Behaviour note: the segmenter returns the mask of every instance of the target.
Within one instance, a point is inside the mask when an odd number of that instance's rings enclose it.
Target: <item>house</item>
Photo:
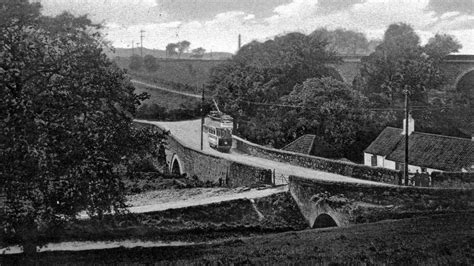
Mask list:
[[[409,172],[426,172],[430,173],[434,171],[459,172],[474,172],[474,138],[470,139],[462,138],[418,132],[414,131],[415,127],[415,123],[411,115],[409,118],[408,134]],[[400,170],[404,170],[405,142],[405,129],[386,127],[380,134],[364,151],[364,165]]]

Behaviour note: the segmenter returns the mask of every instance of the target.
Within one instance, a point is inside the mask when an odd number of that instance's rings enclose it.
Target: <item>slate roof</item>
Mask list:
[[[386,127],[379,135],[364,151],[364,152],[377,155],[384,156],[388,155],[393,151],[404,136],[400,133],[402,133],[402,129],[390,127]]]
[[[470,168],[474,163],[474,140],[440,135],[417,132],[413,132],[409,137],[409,164],[424,167],[447,171],[460,171],[464,168]],[[384,156],[389,160],[400,162],[404,162],[404,150],[405,142],[404,135],[401,134],[402,129],[390,128],[386,128],[377,138],[364,152]]]
[[[314,140],[316,136],[311,134],[307,134],[300,137],[282,148],[282,150],[289,151],[297,153],[305,154],[309,155],[311,151],[313,146]]]

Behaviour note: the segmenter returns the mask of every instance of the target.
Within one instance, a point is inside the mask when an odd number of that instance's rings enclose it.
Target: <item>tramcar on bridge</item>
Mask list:
[[[211,111],[205,119],[205,126],[207,129],[209,146],[215,149],[220,151],[227,152],[231,149],[232,145],[233,118],[219,111]]]

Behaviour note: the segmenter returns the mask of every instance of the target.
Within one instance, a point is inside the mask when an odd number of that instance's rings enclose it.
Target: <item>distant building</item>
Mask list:
[[[462,172],[474,172],[474,138],[469,139],[424,133],[414,131],[415,127],[415,123],[410,115],[408,129],[409,141],[409,145],[408,149],[409,153],[409,172],[426,172],[430,173],[433,171]],[[404,170],[405,140],[405,129],[386,127],[380,134],[370,145],[364,152],[364,165],[400,170]]]
[[[323,145],[316,140],[316,135],[312,134],[305,134],[295,140],[282,148],[282,150],[297,153],[308,155],[316,156],[317,152],[320,152],[325,149],[330,148]],[[355,163],[345,158],[340,158],[338,159],[332,159],[339,161],[347,163]]]

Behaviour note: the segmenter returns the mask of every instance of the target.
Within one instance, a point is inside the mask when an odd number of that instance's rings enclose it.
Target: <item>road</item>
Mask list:
[[[322,171],[311,169],[280,162],[270,160],[245,154],[233,149],[228,153],[223,153],[210,148],[207,141],[207,134],[204,132],[203,152],[209,154],[244,164],[260,167],[275,170],[276,184],[286,184],[289,176],[294,175],[328,181],[334,181],[356,183],[362,183],[387,186],[391,186],[388,184],[358,179]],[[161,122],[141,120],[135,120],[138,122],[153,124],[157,125],[167,130],[170,130],[171,135],[178,139],[183,143],[189,147],[200,151],[200,138],[201,120],[195,120],[175,122]]]
[[[147,83],[133,79],[131,81],[132,83],[141,85],[155,89],[174,93],[190,97],[199,98],[199,99],[203,96],[196,94],[189,93],[173,90],[158,86],[148,83]]]

